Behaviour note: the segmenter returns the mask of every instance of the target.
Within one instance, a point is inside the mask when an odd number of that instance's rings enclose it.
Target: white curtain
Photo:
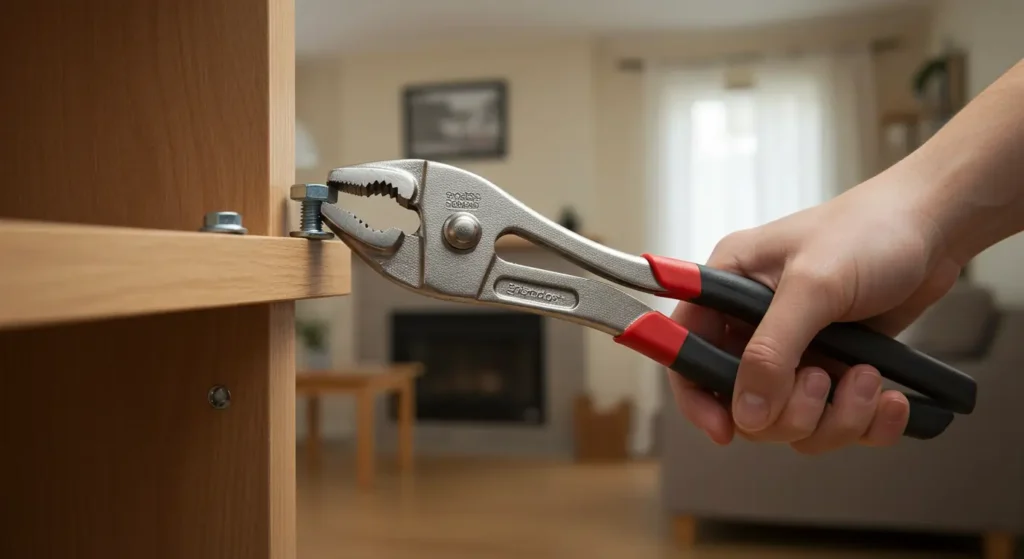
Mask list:
[[[667,255],[699,262],[705,262],[718,241],[732,231],[759,225],[824,201],[875,173],[875,143],[877,136],[873,72],[870,52],[866,51],[770,59],[741,65],[653,66],[648,74],[649,146],[650,244]]]
[[[736,230],[756,226],[822,202],[855,185],[877,172],[876,90],[871,54],[866,48],[862,51],[783,57],[738,65],[679,66],[651,64],[646,76],[648,179],[648,247],[659,254],[705,263],[719,239]],[[638,410],[645,419],[662,405],[665,388],[663,369],[653,366],[639,375]],[[651,304],[668,314],[676,304],[672,300],[650,298]],[[645,420],[638,429],[637,441],[650,441]]]

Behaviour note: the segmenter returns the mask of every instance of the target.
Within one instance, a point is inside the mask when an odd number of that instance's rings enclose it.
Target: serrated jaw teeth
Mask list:
[[[373,228],[352,213],[329,204],[321,207],[321,214],[329,228],[336,234],[343,238],[347,236],[358,240],[365,246],[383,250],[394,249],[403,236],[403,232],[395,227],[384,231]]]
[[[334,169],[328,175],[328,184],[342,192],[353,195],[369,197],[374,196],[388,196],[395,199],[402,205],[406,207],[413,198],[416,192],[416,178],[410,173],[402,170],[380,167],[365,166],[363,167],[349,167]]]

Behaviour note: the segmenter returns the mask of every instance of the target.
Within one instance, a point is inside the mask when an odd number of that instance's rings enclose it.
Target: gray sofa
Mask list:
[[[1013,536],[1024,531],[1024,309],[1000,309],[986,290],[965,283],[957,287],[900,336],[902,340],[965,371],[976,379],[980,389],[975,413],[958,417],[943,436],[930,441],[907,440],[890,449],[853,448],[817,457],[802,456],[783,446],[756,444],[739,441],[727,447],[716,447],[677,413],[666,388],[659,430],[663,505],[678,523],[703,519],[845,528],[887,529],[987,535],[992,557],[1010,557]]]

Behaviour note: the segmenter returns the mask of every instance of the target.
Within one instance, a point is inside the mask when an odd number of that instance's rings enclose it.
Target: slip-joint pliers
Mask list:
[[[568,230],[532,210],[483,177],[448,164],[422,160],[392,160],[338,168],[329,172],[326,185],[342,193],[360,196],[388,196],[419,215],[420,227],[412,235],[395,228],[374,230],[351,213],[330,203],[321,206],[322,221],[360,258],[386,278],[422,294],[441,299],[504,307],[572,321],[610,334],[615,341],[646,356],[721,397],[731,399],[740,359],[704,340],[670,318],[614,287],[613,283],[650,294],[681,300],[711,308],[757,326],[772,301],[773,291],[757,281],[695,263],[647,254],[640,257],[616,251]],[[956,413],[971,414],[975,405],[976,383],[970,376],[858,323],[834,323],[819,333],[811,345],[818,353],[850,365],[871,364],[885,377],[919,393],[908,393],[910,416],[904,435],[927,440],[945,431]],[[609,282],[550,271],[508,262],[495,254],[495,239],[511,233],[548,247]]]

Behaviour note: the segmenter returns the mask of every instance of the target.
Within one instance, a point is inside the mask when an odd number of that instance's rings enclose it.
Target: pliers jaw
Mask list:
[[[422,257],[420,231],[410,235],[396,228],[381,230],[373,228],[350,212],[329,204],[323,204],[321,208],[321,216],[325,224],[364,261],[386,277],[407,287],[419,289],[422,284]],[[374,196],[385,196],[393,198],[400,206],[419,212],[420,183],[425,165],[425,161],[409,160],[400,160],[366,164],[334,169],[329,173],[327,185],[343,194],[367,197]]]
[[[483,177],[448,164],[421,160],[391,160],[333,169],[326,184],[343,194],[363,196],[389,196],[420,216],[420,228],[410,236],[396,229],[374,230],[353,215],[327,203],[320,210],[327,226],[362,259],[390,279],[436,298],[535,311],[560,316],[613,334],[618,333],[645,311],[638,301],[597,281],[583,280],[545,270],[518,266],[496,257],[495,242],[506,233],[521,236],[552,249],[584,267],[621,284],[652,293],[661,290],[644,259],[616,251],[568,231],[529,208]],[[598,305],[596,301],[619,304]]]
[[[338,168],[331,171],[328,176],[327,185],[337,189],[342,193],[360,196],[389,196],[397,201],[402,207],[414,209],[420,190],[420,182],[423,180],[427,162],[422,160],[392,160]]]

